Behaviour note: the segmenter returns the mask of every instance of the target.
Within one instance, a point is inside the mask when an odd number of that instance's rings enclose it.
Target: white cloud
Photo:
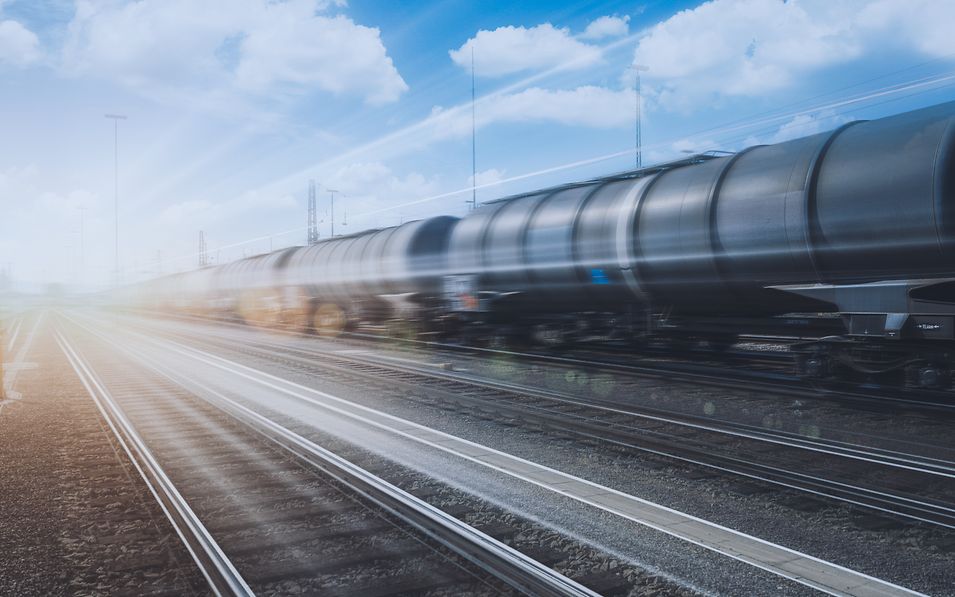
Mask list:
[[[348,164],[330,177],[330,185],[354,199],[389,200],[415,198],[435,192],[437,188],[437,181],[426,177],[416,172],[411,172],[403,177],[396,175],[387,165],[378,162]]]
[[[621,17],[615,16],[602,16],[590,23],[580,37],[583,39],[596,40],[615,37],[621,37],[629,34],[629,26],[630,16],[625,16]]]
[[[484,123],[507,121],[519,122],[528,121],[550,121],[562,124],[603,128],[611,128],[627,124],[632,117],[633,94],[628,90],[617,91],[595,86],[582,86],[571,90],[549,90],[538,88],[531,88],[518,93],[495,98],[482,109],[483,115],[479,117]]]
[[[867,44],[871,46],[893,44],[907,45],[926,55],[934,57],[950,57],[955,51],[955,38],[952,34],[951,24],[955,21],[955,4],[949,0],[873,0],[858,12],[855,18],[857,22],[856,28],[865,35]]]
[[[391,220],[400,215],[416,218],[433,213],[433,206],[426,205],[400,212],[388,212],[379,219],[378,212],[399,203],[412,201],[436,194],[440,188],[440,181],[436,178],[425,176],[415,171],[402,175],[397,174],[388,166],[379,162],[359,162],[346,165],[323,179],[322,186],[333,188],[340,192],[336,201],[336,232],[343,221],[347,209],[349,227],[346,231],[356,231],[364,228],[397,223]],[[327,205],[327,193],[319,192],[319,205]],[[320,206],[320,211],[325,212],[325,208]]]
[[[551,122],[564,125],[603,128],[626,126],[632,123],[634,98],[632,90],[617,91],[597,86],[582,86],[571,90],[551,90],[534,87],[517,93],[488,96],[478,103],[476,111],[476,123],[479,128],[500,122]],[[429,119],[430,130],[433,139],[471,135],[470,111],[435,108]]]
[[[809,74],[824,68],[851,61],[892,46],[900,46],[936,57],[949,56],[955,52],[955,36],[950,35],[950,24],[955,18],[955,4],[946,0],[871,0],[865,3],[854,0],[809,0],[782,2],[775,0],[712,0],[692,9],[682,11],[651,28],[641,40],[635,52],[635,62],[649,65],[647,94],[656,104],[679,110],[704,105],[718,97],[756,97],[789,88]]]
[[[788,87],[800,72],[857,57],[861,51],[858,45],[840,31],[842,5],[837,2],[816,8],[811,2],[779,2],[775,0],[714,0],[691,10],[685,10],[658,24],[640,41],[635,54],[635,62],[650,66],[646,78],[660,82],[652,86],[648,95],[655,96],[657,103],[679,108],[698,103],[713,95],[754,96]]]
[[[82,282],[80,276],[85,275],[99,282],[104,280],[107,270],[97,267],[103,263],[112,263],[112,199],[79,188],[50,189],[50,172],[32,164],[21,166],[10,166],[0,169],[0,203],[4,208],[4,218],[0,219],[0,255],[12,264],[16,283],[23,289],[25,281],[33,283],[55,279],[76,283]],[[78,208],[85,208],[83,247],[81,252],[79,227],[81,215]]]
[[[815,114],[800,114],[783,124],[779,128],[766,142],[771,143],[778,143],[802,137],[810,136],[818,133],[831,130],[851,120],[846,116],[837,114],[830,110]]]
[[[190,92],[229,93],[239,90],[268,97],[280,91],[297,92],[318,89],[333,93],[359,95],[371,104],[396,100],[408,87],[387,55],[378,30],[360,25],[343,15],[332,16],[320,14],[330,3],[313,0],[290,0],[281,4],[260,0],[213,0],[197,3],[187,0],[145,0],[126,4],[79,1],[63,50],[63,68],[68,74],[106,76],[147,94],[185,88]]]
[[[486,170],[477,172],[475,176],[469,176],[467,182],[468,186],[472,186],[493,185],[498,183],[505,179],[506,170],[501,169],[491,168]]]
[[[11,166],[0,171],[0,200],[6,209],[22,209],[27,199],[31,199],[37,195],[38,168],[34,163],[24,166]]]
[[[567,28],[556,28],[548,22],[531,28],[509,26],[501,27],[492,31],[481,30],[458,49],[449,52],[453,61],[463,68],[470,69],[472,48],[475,56],[475,71],[477,75],[491,77],[506,75],[533,69],[559,68],[564,69],[582,69],[601,61],[600,48],[575,40]]]
[[[7,64],[18,67],[23,67],[35,63],[40,57],[39,41],[36,35],[17,21],[9,20],[0,20],[0,65]]]
[[[242,55],[236,73],[238,84],[244,88],[262,91],[277,83],[316,87],[337,93],[353,92],[363,94],[370,103],[383,103],[397,100],[408,87],[398,73],[381,40],[379,30],[359,25],[341,15],[335,17],[309,16],[296,9],[296,5],[270,5],[267,11],[276,15],[250,31],[240,44]]]

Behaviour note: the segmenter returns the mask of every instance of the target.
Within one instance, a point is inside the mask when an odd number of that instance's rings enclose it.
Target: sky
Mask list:
[[[328,0],[0,0],[0,267],[20,290],[32,291],[56,284],[83,291],[105,288],[117,281],[114,263],[116,190],[119,208],[119,278],[123,283],[197,267],[200,230],[205,235],[210,261],[218,263],[305,242],[307,183],[317,182],[321,237],[331,235],[330,190],[335,190],[334,233],[345,234],[435,215],[466,215],[474,184],[477,201],[634,168],[637,71],[641,77],[642,162],[647,165],[703,151],[726,151],[813,134],[855,119],[870,119],[955,99],[955,2],[943,0],[719,0],[704,2],[413,1]],[[476,178],[472,177],[472,116],[475,133]],[[475,102],[472,110],[472,55]]]

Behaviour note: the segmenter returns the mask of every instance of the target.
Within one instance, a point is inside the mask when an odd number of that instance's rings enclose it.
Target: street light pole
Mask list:
[[[126,115],[110,114],[105,114],[106,118],[113,120],[114,124],[114,269],[114,285],[118,286],[120,282],[119,236],[119,214],[118,209],[119,203],[118,180],[118,121],[127,119]]]
[[[330,232],[331,237],[334,237],[334,211],[335,193],[338,193],[339,191],[331,189],[326,189],[330,194],[330,224],[331,228]]]
[[[86,206],[81,206],[77,208],[80,213],[80,261],[79,274],[80,272],[81,283],[84,282],[85,272],[85,235],[84,224]]]
[[[642,149],[641,126],[641,102],[642,98],[641,85],[641,77],[640,73],[650,69],[644,65],[634,64],[630,66],[635,71],[635,165],[638,170],[642,167]]]
[[[475,86],[474,48],[472,44],[471,53],[471,102],[472,146],[472,197],[470,201],[469,210],[476,210],[476,109]]]

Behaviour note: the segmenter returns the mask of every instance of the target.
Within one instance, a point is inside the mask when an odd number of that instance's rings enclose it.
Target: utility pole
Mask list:
[[[641,123],[641,102],[642,98],[641,85],[641,77],[640,73],[649,70],[647,66],[636,64],[631,66],[635,73],[635,163],[636,169],[642,168],[642,152]]]
[[[313,245],[317,243],[319,239],[319,234],[317,220],[317,207],[316,188],[314,179],[309,181],[307,208],[307,245]]]
[[[119,244],[119,213],[118,209],[119,203],[118,180],[118,121],[127,119],[126,115],[112,114],[105,114],[106,118],[113,120],[114,124],[114,246],[115,286],[120,285],[120,271]]]
[[[198,264],[200,268],[206,267],[208,265],[208,261],[207,246],[204,234],[204,231],[200,230],[199,233],[199,241]]]
[[[87,208],[84,206],[79,206],[78,209],[80,213],[80,265],[79,270],[81,281],[85,275],[85,233],[84,229],[85,211]]]
[[[327,189],[330,194],[331,199],[330,204],[330,219],[331,233],[331,237],[335,237],[334,228],[334,207],[335,193],[338,193],[339,191],[331,189]]]
[[[475,82],[474,53],[474,48],[472,44],[471,51],[471,95],[472,105],[471,104],[472,119],[472,197],[469,203],[469,211],[476,209],[476,105]]]

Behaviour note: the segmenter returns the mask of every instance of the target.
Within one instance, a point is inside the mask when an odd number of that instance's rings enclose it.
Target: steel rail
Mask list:
[[[397,487],[277,423],[195,380],[187,381],[203,391],[197,395],[287,451],[308,465],[319,469],[364,497],[516,589],[530,595],[548,597],[599,597],[593,591]],[[94,329],[68,318],[113,347],[134,354],[141,364],[179,385],[183,382],[152,363],[142,352],[118,343]]]
[[[833,400],[841,402],[884,406],[893,404],[901,407],[923,409],[928,412],[955,413],[955,392],[943,390],[905,389],[888,386],[871,386],[847,383],[828,387],[797,376],[763,371],[739,369],[728,370],[720,367],[686,363],[646,363],[636,364],[605,360],[457,344],[435,341],[392,337],[369,333],[346,332],[343,336],[351,340],[373,344],[383,341],[396,342],[454,353],[475,353],[513,357],[524,361],[576,366],[637,376],[696,383],[721,388],[771,392],[778,395],[811,400]],[[176,314],[145,310],[134,310],[131,312],[156,317],[199,321],[218,326],[255,329],[247,323],[223,317]],[[297,337],[315,336],[312,332],[286,326],[268,326],[269,331]]]
[[[161,341],[138,334],[134,334],[160,349],[173,352],[321,408],[355,419],[369,425],[556,492],[697,545],[797,582],[834,595],[858,594],[917,594],[903,587],[716,524],[508,454],[378,411],[206,352],[169,340]],[[851,576],[854,580],[838,589],[832,584],[831,574]],[[773,554],[766,559],[755,554],[754,550],[767,550]],[[800,570],[797,574],[790,570],[794,565]],[[659,520],[659,516],[670,518],[669,522]],[[819,570],[809,570],[804,566],[819,567]],[[482,451],[485,455],[475,455],[474,450]],[[713,534],[723,537],[714,539]]]
[[[88,365],[60,330],[56,330],[56,340],[84,387],[91,397],[119,443],[168,518],[215,594],[222,596],[253,596],[253,592],[246,582],[163,470],[110,393],[99,381]]]
[[[432,379],[459,383],[479,388],[543,399],[566,404],[663,423],[806,450],[931,475],[955,479],[955,462],[835,441],[797,437],[791,434],[766,430],[750,425],[725,421],[716,422],[688,414],[670,412],[639,406],[628,406],[624,408],[621,404],[599,399],[581,399],[576,396],[555,390],[544,390],[526,385],[485,378],[457,371],[441,369],[407,359],[380,354],[364,356],[354,352],[344,352],[302,347],[293,347],[261,339],[252,339],[249,343],[307,356],[317,356],[426,377]],[[180,333],[178,337],[189,337]]]
[[[707,450],[691,448],[674,442],[645,441],[648,445],[633,444],[632,436],[596,425],[591,421],[571,421],[568,414],[551,415],[531,413],[534,417],[548,425],[574,431],[587,438],[600,440],[701,466],[766,482],[925,523],[955,529],[955,508],[945,505],[869,488],[729,456],[717,456]],[[532,395],[551,400],[560,400],[558,396],[537,390],[525,392],[525,388],[496,382],[465,380],[450,373],[424,370],[359,358],[353,355],[314,350],[310,353],[324,357],[320,362],[292,355],[272,353],[283,358],[297,359],[311,366],[334,367],[328,360],[348,361],[387,370],[406,372],[495,390]],[[864,459],[873,464],[906,468],[920,473],[953,477],[949,468],[919,468],[898,463],[881,461],[873,455]],[[514,414],[526,414],[530,410],[505,403],[494,403],[496,409]],[[384,377],[338,366],[340,370],[345,370],[350,374],[380,381]],[[455,393],[454,398],[460,401],[487,401]],[[806,445],[790,444],[777,440],[772,442],[800,449],[809,449]],[[732,433],[716,427],[706,431],[727,434]],[[831,451],[831,455],[848,458],[858,457]],[[285,351],[310,352],[276,345]],[[577,401],[577,405],[590,408],[600,407]],[[616,411],[637,417],[641,414],[627,411]],[[756,436],[747,438],[758,441],[770,441]],[[670,424],[687,425],[682,422],[674,420]],[[184,336],[191,341],[196,341],[194,337]]]

